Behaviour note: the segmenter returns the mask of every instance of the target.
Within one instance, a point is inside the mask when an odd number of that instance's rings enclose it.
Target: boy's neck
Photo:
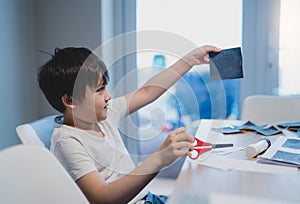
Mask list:
[[[65,114],[64,115],[64,124],[69,126],[72,127],[81,129],[87,131],[92,134],[97,136],[104,137],[105,137],[105,135],[97,123],[88,123],[84,121],[74,118],[73,115]]]

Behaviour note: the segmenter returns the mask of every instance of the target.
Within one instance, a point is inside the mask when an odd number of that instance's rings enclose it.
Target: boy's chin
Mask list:
[[[103,116],[101,118],[100,116],[97,120],[97,122],[100,122],[106,119],[107,118],[107,114],[106,116],[101,115]]]

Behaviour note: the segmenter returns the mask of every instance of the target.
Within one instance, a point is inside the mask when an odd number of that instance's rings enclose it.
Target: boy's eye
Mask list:
[[[105,86],[101,87],[96,90],[96,92],[103,93],[104,89],[105,91]]]

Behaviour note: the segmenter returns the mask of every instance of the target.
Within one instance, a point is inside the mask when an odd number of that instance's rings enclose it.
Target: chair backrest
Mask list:
[[[64,203],[80,204],[89,203],[85,196],[60,163],[50,151],[43,147],[32,145],[16,145],[0,151],[0,162],[1,166],[0,171],[0,203],[22,203],[26,204],[41,203],[49,204]]]
[[[33,144],[41,146],[45,146],[46,148],[50,149],[50,144],[55,122],[59,123],[63,120],[63,116],[53,115],[51,115],[31,122],[29,123],[17,126],[16,131],[20,139],[23,144]]]
[[[284,122],[300,122],[300,96],[284,96],[262,95],[254,95],[248,97],[244,100],[241,117],[241,119],[245,121],[249,120],[257,124],[269,123]]]

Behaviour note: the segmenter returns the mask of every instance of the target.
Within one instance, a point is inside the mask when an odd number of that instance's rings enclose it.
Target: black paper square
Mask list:
[[[210,76],[212,80],[234,79],[239,78],[243,78],[242,57],[241,50],[240,46],[235,48],[225,49],[220,52],[209,52],[210,62],[209,60],[210,68]]]

